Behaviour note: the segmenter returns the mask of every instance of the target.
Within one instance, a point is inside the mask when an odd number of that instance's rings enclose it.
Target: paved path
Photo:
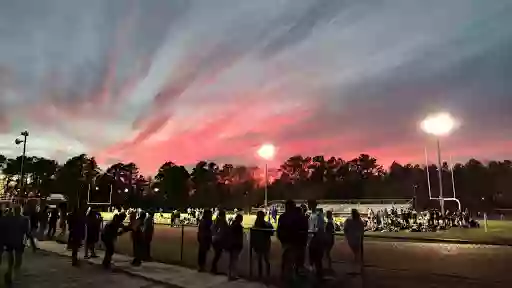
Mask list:
[[[144,288],[163,288],[164,286],[144,279],[139,277],[135,277],[122,273],[113,273],[99,269],[99,267],[85,264],[78,268],[71,266],[69,259],[50,253],[39,251],[35,254],[27,250],[24,256],[24,262],[21,270],[14,280],[12,288],[55,288],[64,287],[69,288],[74,287],[78,288],[105,287]],[[4,287],[2,282],[0,287]]]
[[[243,287],[250,288],[262,288],[267,286],[260,283],[250,282],[245,280],[229,281],[226,276],[214,275],[207,273],[199,273],[194,270],[177,266],[154,262],[146,262],[140,267],[134,267],[130,265],[132,258],[127,256],[115,254],[113,260],[113,268],[114,272],[122,272],[148,281],[153,283],[157,283],[166,287],[193,288],[224,288],[222,287],[233,288]],[[51,241],[38,242],[40,250],[53,253],[70,258],[71,252],[67,250],[64,244],[61,244]],[[98,251],[99,258],[86,260],[82,259],[81,263],[94,265],[96,270],[101,270],[101,263],[103,255],[103,251]],[[101,273],[108,273],[103,270]],[[125,288],[121,284],[119,287]],[[70,266],[68,259],[67,265]],[[142,286],[132,286],[135,287],[144,287]]]

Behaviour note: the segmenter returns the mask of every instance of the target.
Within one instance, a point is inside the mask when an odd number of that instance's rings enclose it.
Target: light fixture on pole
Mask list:
[[[20,194],[24,196],[25,191],[24,190],[25,185],[24,176],[24,165],[26,153],[26,148],[27,138],[29,135],[28,131],[24,131],[19,134],[24,137],[23,140],[22,140],[18,138],[15,140],[15,144],[18,145],[22,143],[23,143],[23,149],[21,161],[20,176]]]
[[[440,140],[441,137],[449,135],[451,131],[455,128],[456,122],[454,118],[448,113],[439,113],[426,117],[421,123],[421,128],[423,131],[436,137],[437,148],[439,187],[439,198],[441,209],[442,216],[445,214],[444,205],[443,191],[442,172],[442,162]],[[427,168],[428,171],[428,165]]]
[[[264,206],[267,207],[268,205],[268,161],[272,160],[274,158],[275,152],[275,146],[271,144],[263,144],[258,150],[257,152],[259,156],[260,157],[265,160],[266,160],[265,165],[265,189],[264,202]]]

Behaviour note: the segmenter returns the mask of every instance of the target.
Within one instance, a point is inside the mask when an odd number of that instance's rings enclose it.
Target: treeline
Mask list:
[[[264,169],[226,164],[221,166],[213,162],[200,161],[189,171],[183,166],[170,162],[164,163],[153,178],[140,175],[137,165],[133,163],[118,163],[103,171],[98,166],[94,158],[82,155],[71,158],[62,165],[53,160],[39,157],[26,157],[24,167],[26,184],[23,191],[19,191],[20,183],[21,157],[9,159],[0,155],[0,164],[4,177],[3,190],[10,195],[32,193],[43,197],[55,193],[67,195],[70,203],[107,202],[111,200],[113,205],[136,207],[182,208],[190,206],[197,207],[214,207],[219,205],[228,208],[244,208],[264,204]],[[429,200],[427,174],[430,175],[431,193],[434,198],[439,196],[438,168],[434,165],[430,166],[394,163],[386,169],[369,155],[363,154],[350,161],[335,157],[327,158],[320,156],[310,157],[292,156],[278,168],[269,170],[268,199],[303,199],[414,198],[419,209],[438,206],[438,202]],[[453,183],[451,167],[446,163],[441,166],[444,197],[453,197],[454,190],[464,207],[480,211],[490,211],[495,209],[512,207],[512,162],[508,160],[483,163],[473,158],[466,163],[458,163],[453,166]],[[455,208],[454,203],[447,203],[448,208]]]

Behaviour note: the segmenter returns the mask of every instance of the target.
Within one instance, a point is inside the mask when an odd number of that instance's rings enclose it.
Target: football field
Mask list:
[[[509,264],[512,259],[512,247],[480,245],[429,243],[389,240],[390,241],[380,241],[366,240],[365,245],[365,263],[369,270],[392,271],[413,275],[423,275],[420,277],[450,277],[455,276],[474,281],[485,281],[490,283],[508,281],[512,281],[512,274],[508,273]],[[174,228],[163,225],[157,225],[152,246],[152,256],[157,261],[182,265],[195,268],[198,248],[196,238],[197,228],[193,227]],[[347,261],[351,260],[351,255],[344,241],[342,236],[338,236],[332,254],[335,263],[334,268],[336,272],[344,274],[347,268]],[[271,259],[273,277],[277,277],[279,273],[281,250],[279,242],[274,236],[272,240]],[[250,274],[250,261],[249,244],[246,239],[239,266],[242,275],[246,276]],[[118,240],[117,250],[124,254],[131,254],[132,245],[129,235],[124,235]],[[226,271],[228,257],[224,256],[218,268],[222,271]],[[256,272],[255,265],[252,270]],[[212,256],[210,252],[209,262]]]

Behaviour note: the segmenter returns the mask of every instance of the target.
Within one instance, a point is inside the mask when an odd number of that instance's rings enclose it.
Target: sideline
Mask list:
[[[369,240],[382,241],[382,242],[389,241],[411,242],[416,243],[443,243],[448,244],[471,245],[500,246],[512,247],[512,240],[496,241],[488,241],[468,240],[451,238],[431,237],[422,237],[414,236],[414,233],[422,233],[420,232],[410,232],[411,236],[407,235],[395,236],[387,234],[385,235],[379,235],[374,232],[370,234],[365,233],[364,238]],[[181,227],[176,227],[169,224],[155,223],[155,226],[166,226],[171,229],[180,229]],[[190,225],[184,224],[183,226],[186,228],[193,228],[197,229],[198,226],[194,225]],[[344,232],[336,232],[335,235],[339,237],[344,237]],[[244,231],[248,231],[252,228],[244,228]]]
[[[412,235],[413,234],[422,232],[411,232],[411,235],[406,236],[380,235],[375,233],[369,234],[365,234],[364,237],[368,239],[379,239],[395,241],[426,243],[439,243],[467,245],[475,245],[498,246],[512,247],[512,239],[508,240],[504,239],[503,241],[491,241],[471,240],[436,237],[420,237]],[[166,226],[178,229],[181,227],[173,227],[170,223],[171,213],[155,213],[155,226]],[[100,212],[105,221],[111,220],[113,212]],[[249,215],[248,217],[244,217],[244,222],[254,223],[255,215]],[[344,236],[343,232],[337,232],[336,236],[342,237]],[[196,225],[184,224],[185,227],[197,227]],[[245,231],[250,230],[250,228],[243,227]]]
[[[480,241],[459,239],[443,238],[423,237],[419,237],[399,236],[371,235],[365,234],[365,238],[369,239],[373,239],[392,240],[405,242],[428,243],[444,243],[449,244],[472,245],[499,246],[512,247],[512,242],[505,241],[501,242],[497,241]]]

